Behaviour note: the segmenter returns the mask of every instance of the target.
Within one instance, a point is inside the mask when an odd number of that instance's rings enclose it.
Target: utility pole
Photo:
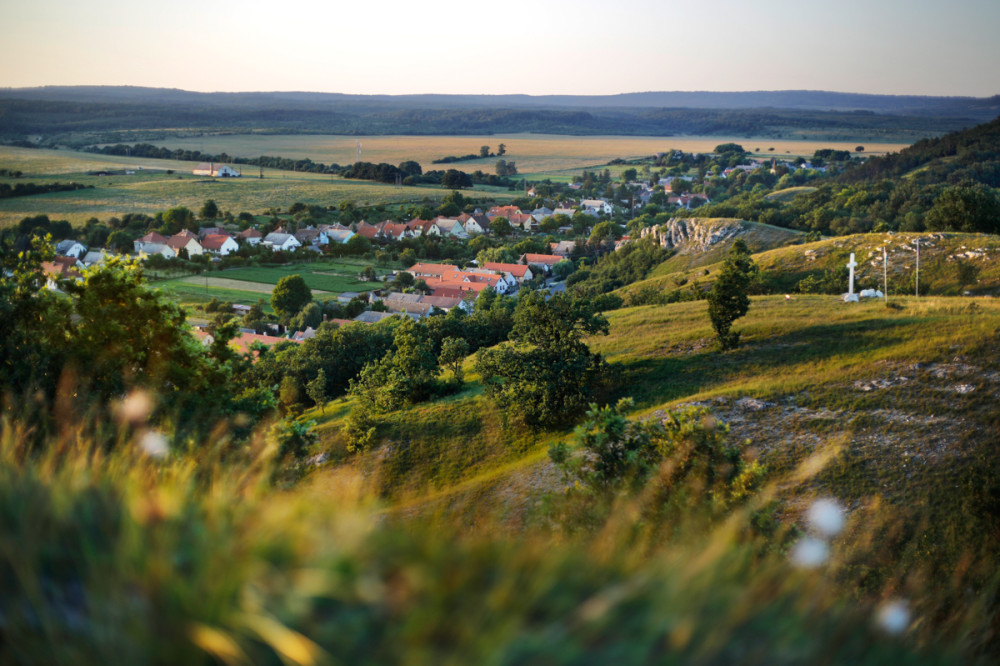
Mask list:
[[[888,302],[887,275],[887,249],[884,245],[883,250],[883,286],[884,300],[887,306]]]
[[[915,296],[919,298],[919,279],[920,257],[920,239],[919,236],[916,240],[916,263],[915,286]]]

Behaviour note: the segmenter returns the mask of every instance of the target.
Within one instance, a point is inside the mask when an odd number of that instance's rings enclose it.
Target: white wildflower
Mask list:
[[[876,623],[883,630],[890,634],[897,635],[902,633],[909,627],[910,621],[910,613],[907,602],[903,600],[893,600],[882,605],[879,609],[876,616]]]
[[[810,537],[806,537],[797,542],[792,550],[791,555],[792,562],[798,566],[805,568],[815,568],[823,564],[828,560],[830,551],[827,543],[823,540]]]
[[[837,535],[843,529],[845,521],[844,510],[836,500],[825,498],[813,502],[806,515],[808,524],[816,533],[827,538]]]
[[[161,433],[154,431],[148,431],[144,433],[139,441],[140,448],[148,455],[156,459],[164,459],[169,453],[169,446],[167,440]]]

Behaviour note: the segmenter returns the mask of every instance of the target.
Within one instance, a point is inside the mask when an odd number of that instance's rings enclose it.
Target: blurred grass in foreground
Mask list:
[[[997,575],[989,571],[984,589],[957,591],[965,607],[944,609],[937,601],[956,598],[948,580],[889,580],[878,594],[856,597],[837,580],[841,572],[878,555],[880,531],[892,528],[889,515],[873,510],[849,519],[844,538],[832,541],[829,561],[813,569],[792,567],[783,546],[790,534],[779,523],[768,537],[750,531],[751,513],[767,505],[773,489],[765,489],[756,503],[709,530],[682,524],[667,535],[644,524],[640,505],[625,499],[612,506],[604,526],[580,536],[541,526],[510,535],[499,521],[468,528],[443,520],[385,518],[360,477],[345,469],[288,491],[275,491],[276,447],[262,434],[236,454],[224,442],[179,456],[149,446],[145,433],[110,454],[68,429],[40,455],[31,455],[15,422],[5,418],[0,436],[0,663],[352,664],[807,663],[912,664],[988,661],[995,642]],[[891,633],[878,626],[880,614],[899,621]],[[814,475],[823,465],[814,459],[797,473]]]

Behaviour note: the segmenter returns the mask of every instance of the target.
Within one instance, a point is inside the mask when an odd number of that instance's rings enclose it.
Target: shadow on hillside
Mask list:
[[[713,347],[687,355],[674,355],[622,363],[622,382],[619,397],[632,396],[640,409],[692,396],[718,385],[727,383],[741,376],[774,375],[784,367],[792,367],[809,362],[820,363],[842,357],[853,357],[858,365],[873,357],[878,350],[901,344],[912,339],[912,331],[903,330],[927,320],[917,317],[902,316],[894,319],[876,319],[813,325],[776,336],[763,337],[750,331],[737,349],[726,353],[719,352]]]

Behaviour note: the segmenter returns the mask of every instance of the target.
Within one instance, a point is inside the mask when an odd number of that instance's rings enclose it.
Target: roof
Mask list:
[[[354,321],[368,324],[377,323],[394,315],[387,313],[373,311],[366,311],[357,316]]]
[[[274,336],[252,333],[242,332],[229,341],[229,346],[242,353],[250,351],[250,347],[256,342],[269,346],[282,342],[290,341],[301,344],[301,340],[297,340],[278,336]],[[212,337],[207,331],[195,329],[192,333],[204,344],[211,344],[206,342],[206,338]]]
[[[153,243],[166,244],[168,238],[154,231],[152,231],[144,236],[138,240],[145,243]]]
[[[442,275],[448,272],[454,272],[459,270],[456,265],[444,264],[422,263],[418,263],[405,270],[415,276],[420,275]]]
[[[516,277],[524,277],[529,269],[528,265],[494,262],[486,262],[482,267],[491,270],[510,273],[512,275]]]
[[[192,234],[187,236],[177,234],[167,239],[165,244],[175,250],[179,250],[188,246],[188,245],[192,240],[198,245],[197,237]]]
[[[296,240],[292,234],[272,232],[266,236],[264,240],[275,245],[284,245],[290,239],[294,240],[298,243],[297,238]]]
[[[225,243],[232,240],[230,236],[226,234],[211,234],[206,236],[202,242],[202,246],[206,249],[213,250],[221,250]]]
[[[65,277],[63,278],[82,277],[82,274],[72,265],[68,265],[64,262],[56,261],[50,262],[42,262],[41,265],[43,272],[47,277],[54,278]]]
[[[514,214],[520,214],[522,211],[516,206],[510,205],[508,206],[496,206],[489,209],[487,216],[490,217],[502,216],[507,217]]]
[[[463,298],[459,297],[432,295],[430,296],[423,296],[420,302],[435,307],[442,309],[450,309],[460,304]]]
[[[379,230],[376,226],[362,222],[358,224],[356,233],[361,236],[369,240],[375,240]]]
[[[535,264],[547,266],[552,266],[566,258],[556,255],[547,255],[541,254],[525,253],[522,258],[527,264]]]
[[[262,238],[263,234],[259,230],[250,228],[244,230],[239,233],[239,237],[246,239],[255,238]]]

